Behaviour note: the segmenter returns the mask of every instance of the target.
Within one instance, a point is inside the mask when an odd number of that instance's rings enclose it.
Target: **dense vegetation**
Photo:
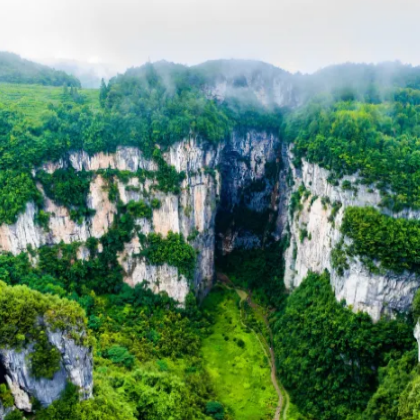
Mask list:
[[[36,187],[33,181],[31,174],[25,171],[20,172],[15,170],[2,170],[0,173],[0,224],[12,224],[16,222],[18,214],[24,211],[28,202],[32,201],[39,205],[42,205],[42,196]]]
[[[178,272],[190,279],[193,277],[196,263],[196,252],[193,247],[186,242],[182,234],[179,234],[169,231],[167,237],[163,238],[161,234],[151,233],[144,238],[145,249],[141,253],[151,265],[161,265],[165,263],[178,268]]]
[[[345,247],[346,254],[350,256],[355,255],[361,256],[370,268],[375,271],[379,269],[373,262],[378,261],[381,267],[399,272],[405,269],[410,271],[419,272],[420,268],[420,260],[418,255],[418,251],[420,244],[420,223],[416,220],[398,219],[382,214],[377,210],[371,207],[364,208],[356,207],[348,207],[345,211],[341,230],[343,234],[352,239],[351,245]]]
[[[264,305],[279,308],[283,305],[285,298],[285,290],[283,280],[283,267],[279,259],[279,255],[281,255],[283,243],[278,242],[270,245],[263,249],[252,249],[248,250],[242,249],[236,249],[226,256],[218,258],[218,266],[219,270],[227,274],[232,281],[238,286],[252,291],[254,299],[261,301]]]
[[[72,220],[79,221],[84,217],[93,215],[95,212],[87,207],[87,196],[89,192],[92,173],[85,171],[80,171],[76,172],[71,166],[69,169],[58,169],[52,175],[44,171],[39,171],[36,179],[40,181],[47,196],[59,205],[63,205],[70,210],[70,216]]]
[[[212,333],[204,339],[202,351],[204,360],[208,368],[218,399],[228,407],[233,419],[238,420],[251,420],[272,419],[276,402],[276,394],[270,380],[270,372],[268,363],[256,336],[246,327],[242,323],[239,308],[239,298],[236,292],[219,286],[214,288],[203,304],[203,310],[208,311],[212,320]]]
[[[292,399],[307,416],[318,420],[327,419],[346,419],[346,416],[363,410],[377,387],[377,368],[385,365],[391,359],[397,359],[402,356],[403,352],[413,347],[412,326],[402,320],[391,321],[384,319],[374,324],[369,316],[363,313],[354,313],[341,302],[337,302],[330,285],[328,273],[322,275],[310,274],[293,294],[288,298],[285,310],[274,323],[275,339],[275,348],[280,378],[290,393]]]
[[[400,359],[391,359],[387,366],[379,369],[379,385],[376,391],[370,399],[366,408],[363,413],[350,416],[351,419],[382,420],[402,419],[413,418],[405,412],[409,406],[405,403],[406,395],[410,392],[411,385],[408,386],[410,382],[416,379],[418,374],[417,359],[417,351],[406,352]]]
[[[330,98],[314,100],[301,110],[293,114],[288,121],[285,134],[289,141],[295,144],[294,151],[297,165],[302,156],[309,161],[320,165],[332,171],[330,182],[338,184],[338,179],[346,174],[359,173],[363,183],[379,189],[383,198],[382,205],[398,212],[405,207],[420,208],[420,165],[418,145],[418,137],[420,133],[419,117],[420,107],[420,94],[418,90],[408,89],[395,89],[388,92],[384,102],[378,103],[371,100],[366,103],[358,101],[354,95],[339,97],[337,102]]]
[[[15,287],[1,286],[0,302],[3,331],[1,333],[3,344],[23,345],[26,339],[34,339],[34,319],[48,302],[62,302],[54,294],[77,301],[68,303],[73,310],[69,319],[65,317],[67,313],[61,306],[45,309],[47,318],[53,327],[63,327],[84,319],[84,313],[76,303],[80,304],[86,312],[90,334],[95,340],[95,399],[80,403],[68,389],[61,400],[39,413],[39,418],[71,420],[104,418],[115,419],[134,419],[139,417],[156,420],[170,416],[175,419],[194,419],[205,418],[206,404],[214,399],[210,381],[203,368],[200,358],[201,338],[207,334],[208,322],[195,305],[195,299],[192,295],[188,297],[185,309],[179,308],[176,303],[164,295],[155,295],[141,284],[133,289],[122,283],[121,274],[111,261],[107,262],[93,258],[90,262],[76,261],[75,254],[79,244],[61,245],[39,249],[39,264],[33,268],[27,254],[23,253],[15,257],[9,254],[0,255],[0,278]],[[40,335],[38,342],[40,351],[31,360],[39,367],[33,371],[36,376],[49,377],[56,359],[54,352]],[[21,324],[22,335],[15,335],[15,325]],[[106,286],[109,278],[119,281],[113,285]],[[37,293],[21,285],[26,285],[45,294]],[[91,250],[95,249],[96,244],[90,243]],[[91,287],[102,293],[98,295]]]
[[[0,347],[10,347],[20,350],[29,343],[34,344],[34,348],[29,357],[32,374],[38,378],[42,377],[51,379],[60,366],[61,357],[59,352],[54,346],[50,344],[46,335],[46,327],[41,320],[53,330],[64,329],[71,335],[80,339],[80,333],[84,330],[86,323],[84,312],[81,307],[74,302],[62,300],[56,296],[47,295],[31,290],[25,286],[10,287],[0,280]]]
[[[95,359],[95,398],[80,403],[77,389],[70,383],[62,397],[47,408],[36,407],[38,420],[128,420],[261,418],[272,410],[267,364],[254,337],[239,321],[237,296],[218,288],[199,309],[193,295],[189,295],[184,309],[164,294],[155,295],[142,283],[131,289],[123,281],[123,271],[118,258],[126,243],[137,235],[144,249],[136,257],[157,265],[168,263],[191,281],[198,254],[188,242],[196,239],[171,232],[166,237],[153,233],[144,236],[135,220],[140,218],[152,219],[153,209],[160,206],[153,190],[179,195],[185,175],[166,163],[164,154],[170,146],[185,138],[197,138],[208,146],[227,139],[234,130],[240,133],[255,129],[282,135],[295,146],[296,165],[302,157],[331,170],[330,182],[357,193],[357,186],[341,180],[342,175],[360,173],[362,182],[382,192],[382,205],[396,211],[409,207],[420,208],[419,110],[420,100],[418,71],[402,67],[388,79],[386,67],[378,72],[371,67],[343,68],[343,79],[332,68],[314,76],[317,84],[333,88],[330,93],[283,117],[284,110],[260,107],[254,94],[246,91],[247,79],[235,69],[227,69],[238,94],[220,103],[205,96],[206,85],[217,78],[219,62],[193,68],[162,63],[131,70],[101,85],[100,91],[81,91],[73,78],[11,56],[0,55],[0,80],[18,84],[0,84],[0,223],[12,224],[31,200],[39,207],[35,222],[47,229],[49,217],[35,183],[39,182],[50,199],[67,208],[76,223],[93,214],[87,203],[91,179],[102,175],[109,198],[115,203],[117,214],[108,232],[98,239],[90,238],[86,243],[58,244],[18,254],[0,253],[0,344],[19,348],[34,341],[34,351],[29,358],[33,376],[49,378],[57,371],[59,356],[35,321],[41,315],[59,329],[71,325],[88,326]],[[255,299],[271,308],[279,374],[297,407],[310,419],[365,420],[417,419],[419,379],[415,361],[411,319],[381,320],[374,325],[367,314],[355,314],[335,300],[327,274],[311,274],[288,298],[285,294],[279,257],[284,243],[270,244],[275,219],[270,211],[258,213],[245,208],[242,203],[229,214],[218,214],[219,232],[235,221],[237,227],[258,234],[265,249],[234,251],[219,264],[236,284],[252,291]],[[418,222],[390,218],[373,209],[348,208],[341,229],[352,241],[351,247],[342,242],[333,253],[333,263],[343,271],[349,257],[359,255],[373,271],[381,267],[398,271],[406,268],[418,272]],[[90,172],[73,170],[68,159],[69,152],[83,150],[90,155],[100,152],[115,152],[118,146],[135,146],[156,165],[156,170],[121,171],[109,168]],[[254,182],[243,192],[244,201],[277,182],[280,166],[272,161],[266,168],[267,179]],[[121,203],[116,179],[129,189],[144,192],[142,200]],[[310,193],[301,186],[291,198],[290,213],[292,217]],[[257,77],[263,68],[262,82],[277,69],[254,65],[246,77]],[[300,86],[307,86],[310,96],[323,91],[304,76],[297,76]],[[64,161],[64,168],[48,173],[40,169],[45,161]],[[0,399],[6,407],[12,404],[10,391],[1,384]],[[81,246],[88,248],[90,259],[77,259]],[[7,420],[23,418],[19,411],[14,411]],[[145,192],[146,179],[154,181],[151,189]],[[141,186],[127,185],[136,176]],[[21,83],[47,85],[51,87],[29,86]],[[340,204],[332,203],[335,214]],[[223,61],[225,70],[231,65]]]
[[[0,85],[2,96],[0,100],[0,169],[14,170],[28,175],[16,178],[13,182],[14,193],[0,183],[0,192],[4,203],[0,223],[15,221],[18,214],[23,211],[27,202],[33,199],[31,191],[35,191],[34,180],[28,170],[38,167],[44,162],[66,158],[67,152],[82,150],[90,154],[101,152],[114,152],[118,146],[134,146],[140,148],[146,156],[157,162],[158,170],[153,173],[144,171],[143,176],[155,179],[157,183],[156,188],[166,192],[179,193],[179,185],[184,176],[165,162],[157,145],[163,150],[184,138],[195,137],[215,143],[225,139],[233,129],[255,128],[278,132],[281,124],[280,111],[264,111],[255,103],[245,106],[235,101],[221,105],[207,98],[200,88],[204,82],[194,71],[184,67],[177,70],[169,68],[171,83],[164,79],[164,70],[155,65],[147,65],[139,69],[134,69],[111,80],[108,86],[103,84],[96,105],[92,100],[91,92],[79,92],[74,89],[58,92],[29,89],[18,91],[14,85]],[[65,205],[63,193],[76,190],[80,183],[69,184],[63,177],[76,178],[69,173],[60,172],[56,175],[59,186],[50,188],[50,196],[56,196]],[[73,202],[72,216],[75,220],[90,213],[82,203]],[[45,179],[44,186],[53,181],[46,175],[40,174],[40,180]],[[38,104],[35,94],[45,95],[45,101]]]
[[[4,83],[35,84],[53,86],[69,86],[80,87],[80,82],[74,77],[69,75],[62,71],[58,71],[42,65],[23,59],[16,54],[5,52],[0,52],[0,83]]]

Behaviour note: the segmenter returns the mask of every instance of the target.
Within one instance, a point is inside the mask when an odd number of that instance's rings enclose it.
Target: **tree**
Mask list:
[[[109,89],[108,88],[103,78],[101,79],[101,83],[99,97],[100,106],[104,109],[105,105]]]
[[[218,402],[214,401],[211,401],[206,404],[206,414],[207,414],[216,420],[223,420],[224,418],[224,408],[222,404]]]

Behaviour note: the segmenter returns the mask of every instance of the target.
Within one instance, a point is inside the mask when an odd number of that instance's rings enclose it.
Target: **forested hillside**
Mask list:
[[[149,65],[114,79],[98,91],[86,91],[67,86],[54,88],[24,85],[0,84],[1,145],[1,224],[13,224],[32,200],[37,206],[36,223],[47,232],[50,214],[42,209],[47,198],[68,209],[71,218],[77,225],[93,214],[86,200],[92,177],[100,176],[106,180],[109,200],[116,205],[117,215],[109,231],[98,239],[92,237],[84,244],[79,243],[48,245],[16,254],[6,253],[0,254],[1,280],[12,286],[25,285],[42,293],[57,295],[77,302],[85,310],[94,352],[94,399],[79,403],[76,389],[70,385],[62,397],[47,408],[36,410],[36,419],[163,419],[230,418],[230,409],[220,404],[201,357],[201,340],[209,335],[212,319],[198,308],[195,296],[189,293],[184,308],[166,295],[155,295],[144,285],[138,285],[133,289],[123,282],[123,272],[118,255],[133,237],[139,237],[144,248],[141,255],[148,263],[158,266],[165,264],[177,267],[179,274],[191,279],[195,268],[197,251],[190,245],[194,238],[185,238],[181,234],[169,232],[166,238],[154,233],[142,234],[135,222],[139,219],[151,220],[153,209],[160,208],[161,202],[152,196],[125,204],[120,199],[116,181],[128,182],[132,178],[154,183],[156,191],[177,195],[185,175],[166,163],[161,154],[170,146],[188,137],[197,137],[212,144],[223,141],[235,127],[242,129],[263,127],[278,132],[280,122],[274,117],[278,111],[266,112],[257,104],[220,105],[207,98],[200,89],[202,81],[193,81],[195,76],[182,66],[180,72],[170,69],[172,84],[165,83],[164,71]],[[131,173],[108,168],[96,172],[76,171],[71,167],[48,172],[41,169],[42,163],[68,159],[68,152],[83,151],[92,155],[99,152],[114,152],[121,146],[136,147],[155,163],[157,170],[141,170]],[[86,260],[78,258],[78,250],[83,245],[88,249],[90,257]],[[22,418],[22,412],[13,411],[6,419]]]
[[[317,247],[316,242],[326,240],[332,248],[330,265],[335,279],[331,281],[329,272],[309,273],[287,300],[285,309],[273,318],[279,373],[293,400],[310,419],[413,419],[417,416],[415,383],[418,379],[416,348],[412,332],[418,316],[416,309],[408,305],[402,314],[391,308],[374,325],[366,314],[352,312],[344,306],[350,302],[336,302],[330,283],[337,289],[352,277],[365,276],[380,284],[380,279],[393,278],[396,290],[404,281],[404,276],[417,279],[419,184],[420,167],[417,158],[419,151],[419,69],[395,64],[387,64],[376,66],[348,64],[324,69],[305,81],[317,94],[302,107],[288,115],[283,135],[292,145],[293,166],[309,175],[305,184],[297,185],[290,201],[290,221],[298,226],[298,242],[292,244],[294,259],[305,258],[299,248]],[[310,227],[312,213],[318,223],[324,223],[333,231],[324,235]],[[331,192],[318,197],[314,191],[321,185]],[[370,304],[361,298],[360,306]],[[331,243],[336,231],[339,239]],[[379,290],[375,296],[382,297]]]
[[[419,398],[417,392],[419,377],[413,332],[419,313],[419,298],[401,297],[402,305],[396,309],[385,300],[406,293],[402,283],[410,281],[410,293],[419,287],[420,133],[420,69],[398,64],[334,66],[312,75],[292,75],[266,63],[222,60],[189,67],[163,62],[133,68],[103,84],[99,90],[81,89],[77,79],[4,53],[0,57],[0,321],[0,347],[28,348],[36,377],[53,378],[60,360],[36,324],[37,316],[52,307],[63,307],[62,324],[78,322],[88,329],[83,345],[93,353],[93,397],[80,402],[78,388],[70,382],[63,394],[49,406],[33,399],[31,409],[10,411],[5,420],[28,418],[57,420],[116,419],[218,419],[268,419],[276,409],[269,376],[268,353],[274,348],[278,377],[290,396],[281,416],[297,420],[416,419]],[[374,284],[372,302],[359,298],[357,310],[339,297],[338,283],[346,285],[364,270]],[[14,407],[12,391],[6,383],[0,354],[0,410]],[[213,281],[215,252],[219,269],[231,278],[202,302]],[[228,185],[225,194],[238,196],[228,216],[222,214],[219,191]],[[19,307],[26,301],[34,302],[33,312],[18,321],[8,305]],[[205,257],[212,267],[207,279],[196,276]],[[138,261],[144,263],[140,282],[131,281]],[[223,233],[244,235],[239,247]],[[11,246],[6,240],[17,237],[34,240]],[[231,288],[246,292],[251,297],[243,303]],[[317,269],[295,264],[307,257]],[[376,320],[369,316],[370,307],[381,308]],[[322,196],[315,193],[320,184],[324,188]],[[173,294],[159,288],[164,282]]]
[[[31,61],[26,60],[15,54],[6,52],[0,52],[0,83],[36,84],[47,86],[61,86],[65,85],[75,87],[80,87],[80,82],[74,77],[69,75],[62,71],[58,71]]]

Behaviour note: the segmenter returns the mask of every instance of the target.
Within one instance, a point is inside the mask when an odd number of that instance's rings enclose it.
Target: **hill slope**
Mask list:
[[[80,87],[80,83],[78,79],[69,75],[62,71],[58,71],[48,67],[22,58],[15,54],[7,52],[0,52],[0,82],[27,84],[37,84],[51,86],[61,86],[66,85],[76,87]]]

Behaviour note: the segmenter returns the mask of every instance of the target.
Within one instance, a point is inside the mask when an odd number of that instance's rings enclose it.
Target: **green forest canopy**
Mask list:
[[[29,84],[35,84],[47,86],[61,86],[65,85],[75,87],[80,87],[80,83],[78,79],[62,71],[58,71],[46,66],[26,60],[15,54],[7,52],[0,52],[0,83]]]
[[[155,177],[163,190],[176,192],[183,175],[163,164],[160,151],[192,134],[212,144],[224,140],[233,131],[253,128],[279,133],[295,145],[296,161],[303,157],[333,171],[331,182],[336,182],[343,174],[359,172],[363,181],[381,190],[384,205],[396,211],[406,207],[420,208],[420,177],[418,109],[420,98],[417,70],[398,66],[390,83],[384,72],[371,83],[372,67],[344,67],[345,76],[356,84],[344,89],[328,70],[313,77],[322,88],[313,89],[310,96],[326,90],[331,92],[322,99],[315,99],[303,109],[289,112],[283,121],[284,110],[262,108],[251,100],[245,103],[233,97],[221,104],[206,97],[202,88],[215,77],[215,63],[195,69],[169,65],[147,65],[117,77],[99,91],[81,91],[54,73],[42,80],[22,62],[21,75],[11,82],[66,85],[71,88],[0,84],[0,171],[1,223],[13,223],[30,199],[43,206],[31,170],[46,161],[62,159],[71,150],[85,150],[89,155],[100,151],[111,152],[121,145],[138,147],[160,165],[159,174],[140,174]],[[56,295],[73,301],[85,310],[90,333],[95,342],[95,399],[78,402],[77,390],[69,386],[62,399],[36,414],[39,419],[93,420],[98,418],[121,419],[204,419],[214,404],[214,392],[200,359],[201,338],[208,334],[208,319],[196,306],[194,296],[188,296],[185,309],[164,295],[156,296],[141,284],[133,289],[124,284],[117,254],[136,231],[133,217],[140,213],[150,218],[150,205],[136,206],[119,204],[117,216],[110,230],[100,240],[90,239],[86,245],[93,255],[89,261],[76,260],[78,244],[47,246],[17,256],[0,254],[0,279],[13,287],[0,285],[7,293],[3,305],[20,293],[31,303],[35,295],[25,285],[49,296]],[[364,415],[384,420],[377,412],[393,412],[381,396],[396,398],[396,389],[406,388],[400,396],[398,412],[402,419],[415,419],[418,381],[408,354],[412,347],[412,326],[407,322],[382,320],[374,325],[366,314],[355,314],[336,301],[327,276],[311,274],[287,300],[283,297],[260,299],[286,308],[275,316],[275,346],[282,379],[291,393],[292,399],[310,419],[344,419],[348,416]],[[346,214],[345,233],[354,239],[356,252],[377,257],[390,268],[401,261],[401,255],[388,252],[395,246],[410,268],[417,267],[417,260],[410,247],[417,237],[416,228],[365,209],[366,214]],[[68,206],[74,205],[75,219],[88,213],[86,197],[89,173],[77,174],[70,170],[49,175],[38,171],[38,180],[49,188],[48,195]],[[141,238],[147,246],[143,256],[159,265],[168,259],[190,278],[196,254],[181,235],[172,234],[165,239],[156,235]],[[268,278],[268,285],[239,270],[243,284],[258,287],[258,294],[282,293],[281,267],[273,271],[267,254],[235,254],[228,266],[247,260],[249,270],[257,272],[259,263],[264,263],[263,276]],[[395,230],[390,250],[381,249],[381,236]],[[361,245],[359,238],[371,235],[372,243]],[[69,202],[68,195],[77,191],[75,203]],[[309,79],[303,76],[297,84],[302,88]],[[400,230],[407,232],[409,239],[399,237]],[[29,261],[34,255],[39,263],[34,266]],[[110,178],[123,174],[102,173]]]
[[[286,139],[295,145],[294,150],[297,165],[302,157],[332,171],[331,182],[338,184],[338,179],[347,174],[360,173],[361,182],[380,190],[383,198],[382,205],[398,212],[405,207],[420,208],[420,145],[419,141],[420,131],[419,117],[420,113],[420,91],[411,89],[397,89],[389,92],[381,103],[361,102],[350,96],[333,101],[330,97],[313,101],[290,116],[285,131]]]
[[[307,277],[288,299],[284,312],[279,314],[274,324],[274,346],[280,378],[291,396],[293,402],[311,419],[322,420],[326,419],[343,420],[350,414],[362,411],[377,387],[377,370],[379,366],[384,366],[390,358],[397,359],[407,350],[411,350],[414,343],[412,337],[412,326],[402,321],[381,319],[376,325],[366,313],[354,313],[346,307],[344,302],[337,302],[331,287],[328,272],[321,275],[310,273]]]

